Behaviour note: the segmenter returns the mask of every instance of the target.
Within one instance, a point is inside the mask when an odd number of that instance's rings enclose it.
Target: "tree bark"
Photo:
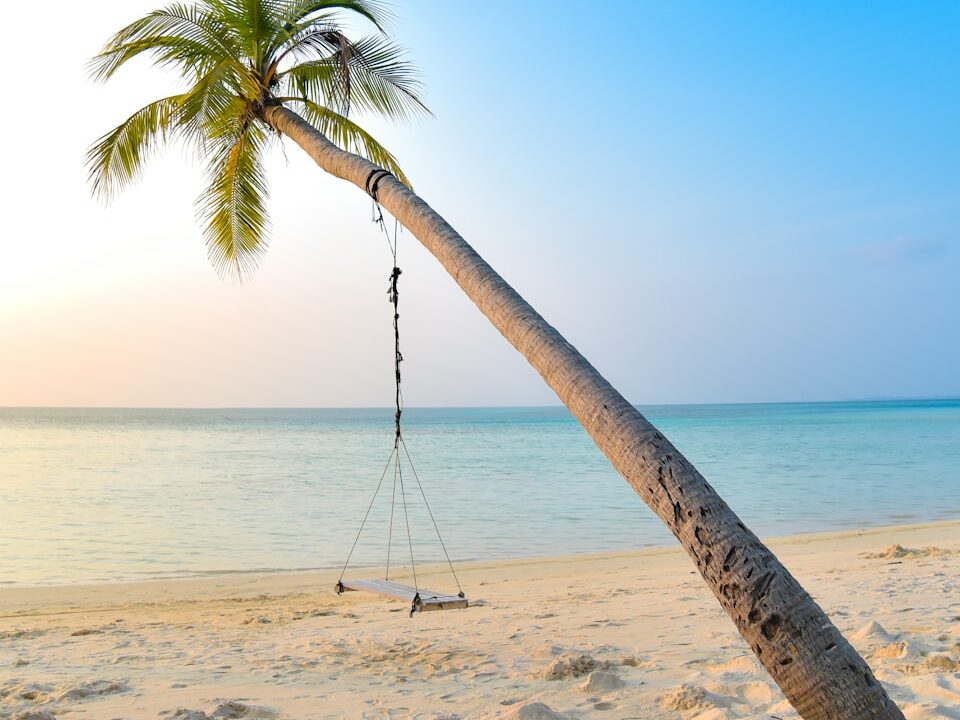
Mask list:
[[[376,188],[376,199],[435,256],[473,302],[513,346],[524,355],[580,423],[626,481],[673,532],[754,653],[801,716],[807,720],[903,720],[903,716],[868,667],[819,606],[774,555],[739,519],[702,476],[645,417],[614,389],[588,361],[507,284],[443,218],[393,176],[381,176]],[[272,127],[298,144],[322,169],[369,192],[369,184],[379,167],[356,155],[341,150],[297,114],[282,106],[266,107],[262,116]]]

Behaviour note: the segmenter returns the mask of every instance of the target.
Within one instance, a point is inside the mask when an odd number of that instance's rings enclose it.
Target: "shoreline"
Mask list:
[[[340,569],[340,564],[335,565],[295,568],[265,568],[194,571],[159,573],[152,577],[121,577],[113,579],[66,581],[27,582],[0,580],[0,593],[7,589],[74,588],[149,583],[212,580],[231,577],[301,575],[306,574],[327,575]],[[486,558],[477,558],[453,561],[456,567],[466,567],[519,562],[543,561],[598,557],[620,554],[655,553],[665,550],[680,549],[678,545],[672,543],[663,545],[653,544],[627,549],[592,550],[555,555],[551,554],[535,554]],[[814,538],[853,535],[874,532],[883,532],[900,528],[923,528],[929,526],[960,524],[960,510],[948,512],[951,517],[905,522],[890,522],[878,525],[866,525],[835,530],[816,530],[799,532],[786,535],[763,536],[759,538],[766,544],[786,542],[797,538],[808,537]],[[361,572],[377,570],[379,566],[358,564],[351,566]],[[424,568],[434,567],[435,563],[423,563]]]
[[[131,598],[157,591],[178,597],[197,591],[205,593],[213,588],[227,597],[239,592],[259,590],[274,584],[280,593],[300,588],[306,592],[320,592],[335,585],[339,572],[339,568],[309,568],[301,570],[279,570],[221,571],[192,575],[130,580],[111,580],[94,582],[0,585],[0,618],[9,616],[8,604],[17,602],[16,595],[45,603],[69,596],[80,602],[85,595],[99,597],[108,596],[111,588]],[[502,569],[559,565],[570,566],[622,559],[653,558],[668,555],[685,558],[681,546],[677,545],[556,555],[535,555],[498,559],[455,562],[456,569],[467,574]],[[889,525],[823,532],[802,533],[760,538],[778,555],[797,546],[859,538],[913,536],[918,532],[954,529],[960,541],[960,519],[918,523]],[[424,577],[442,576],[447,570],[443,564],[426,564],[417,566]],[[354,575],[376,574],[378,566],[356,566]]]

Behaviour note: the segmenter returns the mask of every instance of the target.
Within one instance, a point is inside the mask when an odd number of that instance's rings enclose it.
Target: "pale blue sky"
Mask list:
[[[960,143],[958,4],[944,3],[606,3],[601,11],[555,3],[448,3],[425,1],[397,5],[396,34],[421,65],[435,117],[408,127],[373,126],[400,157],[422,195],[635,403],[804,400],[960,394]],[[119,25],[153,6],[154,2],[106,0],[67,12],[57,59],[14,48],[42,66],[68,63],[60,94],[79,108],[73,117],[3,112],[2,129],[11,144],[4,204],[11,230],[0,242],[6,260],[0,276],[0,404],[163,405],[387,405],[390,400],[389,312],[384,291],[390,262],[361,193],[323,176],[291,145],[272,162],[274,230],[271,250],[252,284],[240,288],[218,280],[206,262],[191,203],[201,186],[200,172],[175,154],[154,165],[154,176],[104,211],[89,200],[80,164],[84,147],[96,136],[171,85],[161,72],[138,66],[104,88],[84,80],[81,62]],[[556,399],[408,235],[402,241],[406,396],[410,405],[550,404]]]

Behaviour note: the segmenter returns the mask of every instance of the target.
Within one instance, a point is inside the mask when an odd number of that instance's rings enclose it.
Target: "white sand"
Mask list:
[[[464,567],[461,575],[475,608],[407,617],[406,605],[354,593],[339,599],[332,591],[335,574],[247,575],[163,582],[0,590],[0,719],[139,718],[187,720],[214,718],[516,718],[520,720],[587,718],[712,720],[798,717],[759,667],[684,555],[678,550],[653,551],[480,564]],[[783,539],[770,544],[862,653],[911,720],[960,717],[960,521]],[[447,590],[443,574],[423,574],[422,584]]]

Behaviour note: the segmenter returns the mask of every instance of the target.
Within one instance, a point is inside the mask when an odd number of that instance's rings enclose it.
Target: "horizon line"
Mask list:
[[[120,405],[0,405],[1,410],[213,410],[395,410],[392,405],[324,406],[320,405],[161,405],[154,406]],[[882,396],[854,398],[807,400],[727,401],[717,402],[659,402],[631,403],[635,408],[654,407],[675,407],[761,405],[803,405],[859,403],[960,401],[960,394],[927,396]],[[484,405],[407,405],[403,410],[454,410],[493,409],[568,409],[561,403],[551,404]]]

